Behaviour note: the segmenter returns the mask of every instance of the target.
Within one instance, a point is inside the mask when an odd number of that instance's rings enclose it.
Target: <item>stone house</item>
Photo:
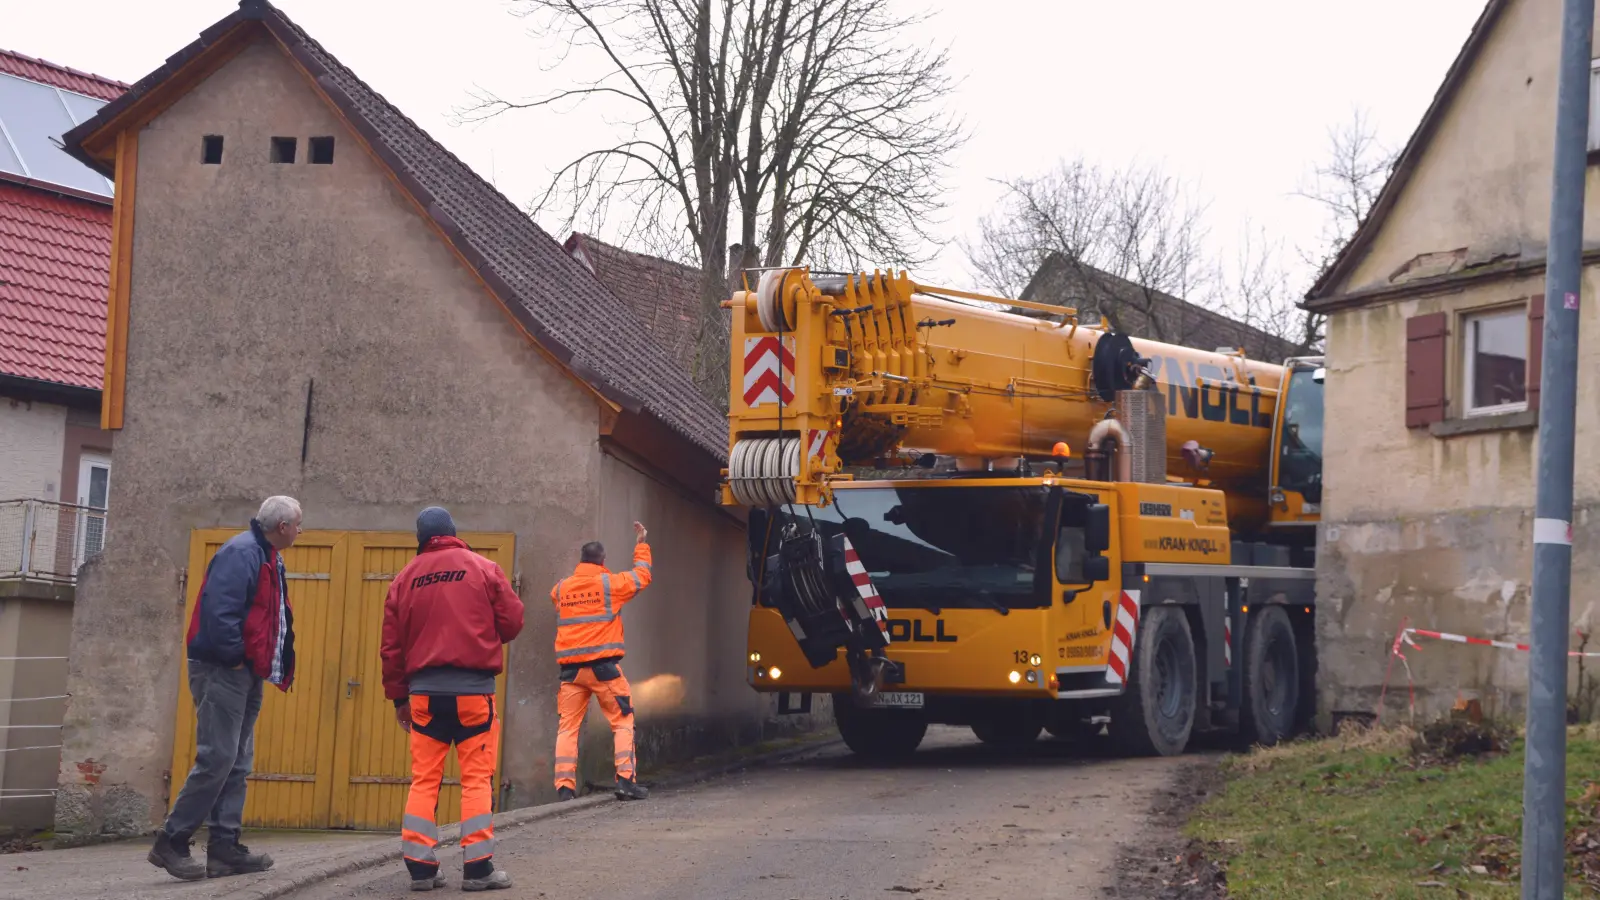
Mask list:
[[[1529,632],[1531,557],[1540,368],[1561,0],[1490,0],[1406,146],[1370,217],[1308,294],[1306,309],[1328,314],[1323,525],[1318,558],[1320,707],[1324,714],[1372,712],[1380,692],[1390,649],[1400,624],[1467,635],[1525,640]],[[1590,338],[1580,347],[1575,488],[1572,613],[1575,630],[1593,627],[1600,598],[1599,460],[1582,450],[1587,437],[1600,433],[1600,396],[1592,374],[1600,370],[1600,345]],[[1410,655],[1419,703],[1427,712],[1445,708],[1462,693],[1506,714],[1519,715],[1525,700],[1527,657],[1515,652],[1448,644]],[[1594,300],[1600,287],[1600,202],[1597,169],[1590,167],[1582,329],[1592,338],[1600,327]],[[1599,117],[1591,126],[1591,162],[1600,161]],[[1405,703],[1404,683],[1390,687],[1390,701]]]
[[[125,89],[122,83],[0,49],[0,831],[47,828],[53,817],[53,789],[58,759],[51,746],[61,721],[76,569],[102,547],[111,469],[112,433],[100,428],[107,278],[111,233],[111,183],[51,143]]]
[[[1309,349],[1170,294],[1144,286],[1080,262],[1071,261],[1058,252],[1051,252],[1035,271],[1019,300],[1077,308],[1083,321],[1096,323],[1103,314],[1114,330],[1133,336],[1209,351],[1221,348],[1241,348],[1249,358],[1278,364],[1291,357],[1308,355]],[[1022,315],[1035,316],[1042,314],[1012,309]]]
[[[431,502],[449,507],[470,543],[510,573],[529,610],[500,687],[504,726],[498,801],[504,809],[550,799],[556,710],[550,585],[570,571],[582,541],[599,537],[624,556],[635,518],[652,525],[657,582],[626,611],[629,677],[635,684],[641,766],[758,739],[772,724],[769,701],[744,686],[745,581],[742,521],[712,502],[726,452],[726,424],[629,308],[518,209],[265,0],[248,0],[66,137],[69,153],[117,181],[110,302],[112,342],[105,377],[108,426],[118,431],[118,509],[103,556],[84,568],[74,624],[69,712],[63,738],[57,825],[62,836],[139,832],[160,819],[190,757],[192,737],[182,649],[185,616],[216,543],[245,525],[263,495],[288,492],[304,503],[306,535],[286,556],[300,642],[298,683],[290,694],[267,691],[246,823],[258,826],[395,828],[407,780],[404,740],[378,685],[376,631],[387,581],[414,551],[414,515]],[[592,715],[581,764],[586,778],[609,779],[610,759],[601,716]]]

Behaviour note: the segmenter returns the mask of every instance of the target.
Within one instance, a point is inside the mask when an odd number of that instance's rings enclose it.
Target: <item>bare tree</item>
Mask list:
[[[1072,305],[1085,312],[1103,314],[1115,328],[1171,342],[1182,342],[1193,322],[1161,296],[1191,297],[1209,289],[1216,274],[1206,255],[1205,204],[1197,200],[1193,188],[1152,166],[1108,170],[1079,159],[1065,162],[1041,176],[1001,182],[1007,188],[998,210],[980,219],[977,240],[964,245],[971,268],[987,289],[1017,297],[1037,278],[1051,282],[1037,286],[1041,300]],[[1131,312],[1139,321],[1127,321]]]
[[[1324,222],[1317,241],[1311,246],[1297,248],[1300,258],[1313,275],[1322,273],[1332,264],[1371,213],[1398,160],[1398,152],[1380,142],[1376,128],[1364,110],[1356,107],[1347,121],[1329,128],[1325,157],[1313,167],[1295,194],[1317,204],[1324,214]],[[1325,316],[1304,312],[1304,330],[1307,348],[1321,348],[1325,334]]]
[[[596,55],[604,74],[539,97],[515,101],[484,92],[459,117],[468,121],[577,101],[598,101],[619,121],[616,139],[582,154],[559,169],[530,211],[560,210],[568,228],[582,216],[596,223],[620,211],[630,235],[656,253],[696,260],[703,276],[694,380],[716,402],[727,401],[728,320],[718,304],[728,296],[731,248],[738,269],[805,262],[842,266],[869,260],[917,261],[931,242],[948,155],[964,139],[959,125],[943,113],[942,102],[952,89],[945,52],[910,45],[901,36],[922,18],[904,14],[888,0],[518,0],[517,13],[537,19],[536,30]]]
[[[1319,273],[1327,268],[1353,237],[1372,211],[1398,159],[1398,152],[1381,143],[1367,113],[1357,107],[1348,121],[1329,128],[1326,157],[1313,167],[1295,194],[1318,204],[1326,216],[1317,245],[1300,250],[1303,259]]]
[[[1220,266],[1219,279],[1220,288],[1215,298],[1219,310],[1235,320],[1292,344],[1295,355],[1318,351],[1323,341],[1323,317],[1310,314],[1298,306],[1297,279],[1286,264],[1284,240],[1272,238],[1264,228],[1258,228],[1247,222],[1242,229],[1232,264]]]

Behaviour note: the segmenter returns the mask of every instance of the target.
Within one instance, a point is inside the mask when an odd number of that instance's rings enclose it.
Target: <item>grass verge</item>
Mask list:
[[[1233,758],[1224,763],[1225,787],[1191,819],[1188,829],[1226,869],[1227,894],[1235,900],[1312,896],[1332,898],[1519,898],[1523,747],[1515,733],[1496,736],[1487,750],[1447,724],[1420,735],[1407,729],[1359,732],[1345,737],[1298,742]],[[1600,897],[1600,729],[1593,726],[1568,730],[1568,897]]]

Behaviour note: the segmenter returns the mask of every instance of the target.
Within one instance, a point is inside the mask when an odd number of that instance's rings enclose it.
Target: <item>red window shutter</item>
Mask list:
[[[1542,338],[1545,302],[1544,294],[1528,297],[1528,361],[1526,394],[1528,409],[1535,410],[1539,409],[1542,368]]]
[[[1426,427],[1445,418],[1447,402],[1446,385],[1448,318],[1444,312],[1408,318],[1407,322],[1406,381],[1406,427],[1411,428]]]

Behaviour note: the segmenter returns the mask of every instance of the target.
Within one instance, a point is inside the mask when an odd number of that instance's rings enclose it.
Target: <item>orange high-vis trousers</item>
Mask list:
[[[564,787],[576,790],[579,736],[591,696],[596,697],[613,731],[615,772],[618,778],[635,779],[634,715],[629,685],[616,660],[597,663],[565,665],[561,667],[561,682],[558,694],[559,723],[554,768],[556,789]]]
[[[486,870],[479,874],[469,871],[468,877],[483,877],[491,870],[494,847],[492,820],[492,781],[496,766],[499,731],[493,695],[439,696],[413,695],[409,698],[412,721],[410,738],[411,778],[402,829],[402,854],[414,880],[430,876],[438,871],[436,811],[448,752],[455,745],[461,776],[461,847],[466,868]]]

